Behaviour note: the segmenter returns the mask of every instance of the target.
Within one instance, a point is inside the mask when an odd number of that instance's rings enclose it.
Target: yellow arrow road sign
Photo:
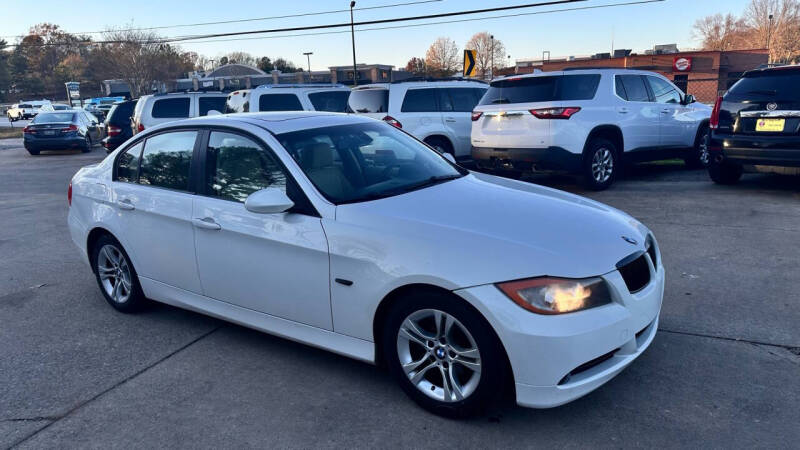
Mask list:
[[[476,50],[468,50],[464,49],[464,62],[463,75],[469,77],[475,76],[477,74],[477,70],[475,62],[476,54]]]

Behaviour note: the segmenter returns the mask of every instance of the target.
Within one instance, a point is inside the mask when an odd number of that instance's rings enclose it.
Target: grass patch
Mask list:
[[[23,138],[22,127],[16,127],[12,128],[8,127],[2,127],[0,130],[0,139],[17,138]]]

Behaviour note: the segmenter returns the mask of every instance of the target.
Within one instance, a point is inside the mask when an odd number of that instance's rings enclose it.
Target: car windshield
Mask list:
[[[281,134],[277,136],[282,145],[297,162],[311,181],[326,198],[336,204],[359,202],[394,196],[462,177],[467,173],[412,137],[388,124],[376,122],[316,128]]]
[[[32,122],[33,124],[54,123],[61,123],[72,122],[74,117],[74,113],[41,113],[34,118]]]

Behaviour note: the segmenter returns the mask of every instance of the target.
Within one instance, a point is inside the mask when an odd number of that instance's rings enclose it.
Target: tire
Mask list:
[[[584,179],[585,186],[589,189],[598,191],[606,189],[614,182],[621,167],[619,163],[617,155],[619,154],[615,144],[604,138],[593,138],[587,145],[584,153],[582,174]]]
[[[693,148],[689,152],[689,153],[684,159],[686,166],[693,169],[706,168],[709,164],[708,141],[710,131],[708,125],[702,125],[699,131]]]
[[[709,176],[716,184],[729,185],[737,183],[741,177],[743,172],[742,166],[740,165],[723,162],[716,162],[712,160],[708,167]]]
[[[80,150],[84,153],[88,153],[91,152],[93,144],[91,138],[88,134],[85,138],[85,146]]]
[[[126,313],[139,311],[146,305],[147,301],[143,293],[135,270],[129,257],[120,243],[110,235],[104,235],[97,240],[91,250],[91,263],[100,290],[108,303],[117,310]]]
[[[424,142],[435,149],[441,153],[448,153],[455,157],[454,150],[452,145],[447,139],[440,137],[435,136],[427,138]]]
[[[500,395],[507,380],[508,367],[504,349],[488,323],[481,316],[462,301],[447,294],[432,292],[421,292],[394,304],[388,313],[382,329],[382,348],[387,368],[407,395],[423,408],[438,415],[453,418],[462,418],[482,414]],[[447,326],[435,327],[437,317],[446,320]],[[437,333],[437,329],[448,329],[447,333]],[[415,363],[407,372],[403,367]],[[445,375],[448,389],[444,389]]]
[[[35,150],[27,149],[28,153],[32,156],[36,156],[40,154],[40,152],[39,150]]]

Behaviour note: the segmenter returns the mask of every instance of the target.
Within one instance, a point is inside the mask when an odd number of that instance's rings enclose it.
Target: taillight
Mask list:
[[[540,119],[569,119],[573,115],[582,109],[579,107],[560,107],[556,108],[551,108],[533,109],[529,111],[531,114]]]
[[[397,120],[392,117],[387,115],[382,120],[397,128],[402,128],[402,124]]]
[[[72,198],[72,183],[70,182],[68,186],[68,205],[71,206]]]
[[[138,124],[137,128],[138,132],[140,132],[144,131],[144,127],[141,123],[139,124]]]
[[[481,116],[482,118],[483,112],[475,111],[473,111],[471,115],[471,120],[473,121],[478,121]]]
[[[23,133],[26,134],[35,134],[36,132],[36,130],[29,127],[30,126],[25,126],[23,129]]]
[[[77,131],[78,129],[77,125],[72,124],[68,127],[63,128],[59,131],[63,132],[66,132]]]
[[[709,124],[709,129],[717,129],[719,126],[719,119],[721,106],[723,99],[720,95],[716,101],[710,117]]]
[[[113,125],[108,125],[107,128],[107,134],[112,137],[117,136],[121,134],[122,130],[121,128]]]

